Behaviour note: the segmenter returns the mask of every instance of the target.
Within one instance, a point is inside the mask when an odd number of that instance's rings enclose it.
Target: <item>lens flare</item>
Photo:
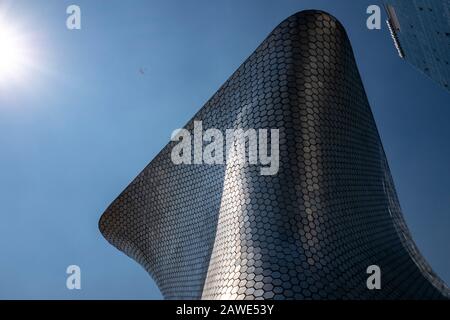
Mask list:
[[[26,76],[31,62],[30,58],[29,49],[27,46],[25,37],[17,30],[16,30],[0,20],[0,85],[7,83],[22,81]]]

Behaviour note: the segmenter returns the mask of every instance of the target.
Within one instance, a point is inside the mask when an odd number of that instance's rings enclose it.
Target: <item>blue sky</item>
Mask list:
[[[153,281],[140,266],[107,243],[98,231],[97,222],[103,211],[169,140],[173,129],[183,126],[279,22],[295,12],[305,9],[322,9],[336,16],[346,27],[386,151],[406,220],[419,248],[435,270],[446,282],[450,284],[450,256],[448,246],[450,242],[450,125],[450,95],[398,57],[386,27],[379,31],[369,31],[365,26],[367,6],[379,1],[290,0],[278,1],[245,0],[215,1],[208,0],[164,1],[1,0],[0,5],[5,17],[27,32],[38,66],[29,71],[29,80],[0,89],[0,299],[104,299],[153,299],[161,296]],[[65,26],[66,6],[78,4],[82,11],[82,30],[68,31]],[[67,290],[65,269],[69,264],[78,264],[82,270],[82,290]]]

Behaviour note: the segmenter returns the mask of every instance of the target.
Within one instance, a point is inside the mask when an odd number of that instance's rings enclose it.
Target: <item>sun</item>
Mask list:
[[[0,21],[0,84],[15,82],[23,80],[26,75],[27,67],[30,63],[30,57],[24,34]]]

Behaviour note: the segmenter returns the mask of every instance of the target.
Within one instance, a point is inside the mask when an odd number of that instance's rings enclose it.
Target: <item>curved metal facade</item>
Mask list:
[[[261,176],[257,166],[240,163],[236,158],[223,165],[174,165],[169,154],[175,142],[169,143],[108,208],[101,218],[99,228],[109,242],[138,262],[151,274],[166,299],[351,299],[444,298],[449,296],[449,289],[433,272],[418,251],[404,222],[384,152],[345,30],[337,20],[321,11],[303,11],[288,18],[277,27],[184,128],[192,130],[194,120],[202,120],[204,129],[253,128],[280,128],[280,167],[277,175]],[[380,266],[382,273],[382,290],[368,290],[366,286],[366,267],[374,264]]]

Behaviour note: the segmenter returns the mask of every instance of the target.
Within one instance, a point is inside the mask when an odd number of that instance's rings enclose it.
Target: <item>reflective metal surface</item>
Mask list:
[[[224,165],[173,165],[170,155],[174,142],[169,143],[112,204],[102,216],[99,224],[101,232],[108,241],[141,264],[152,276],[166,299],[352,299],[443,298],[449,294],[448,288],[432,271],[415,246],[404,222],[384,152],[346,33],[341,24],[328,14],[317,11],[304,11],[291,16],[277,27],[184,128],[192,130],[194,120],[201,120],[206,128],[280,128],[280,169],[276,176],[261,176],[258,166],[241,164],[234,157]],[[382,290],[368,290],[366,286],[366,267],[374,264],[380,266],[382,273]]]

